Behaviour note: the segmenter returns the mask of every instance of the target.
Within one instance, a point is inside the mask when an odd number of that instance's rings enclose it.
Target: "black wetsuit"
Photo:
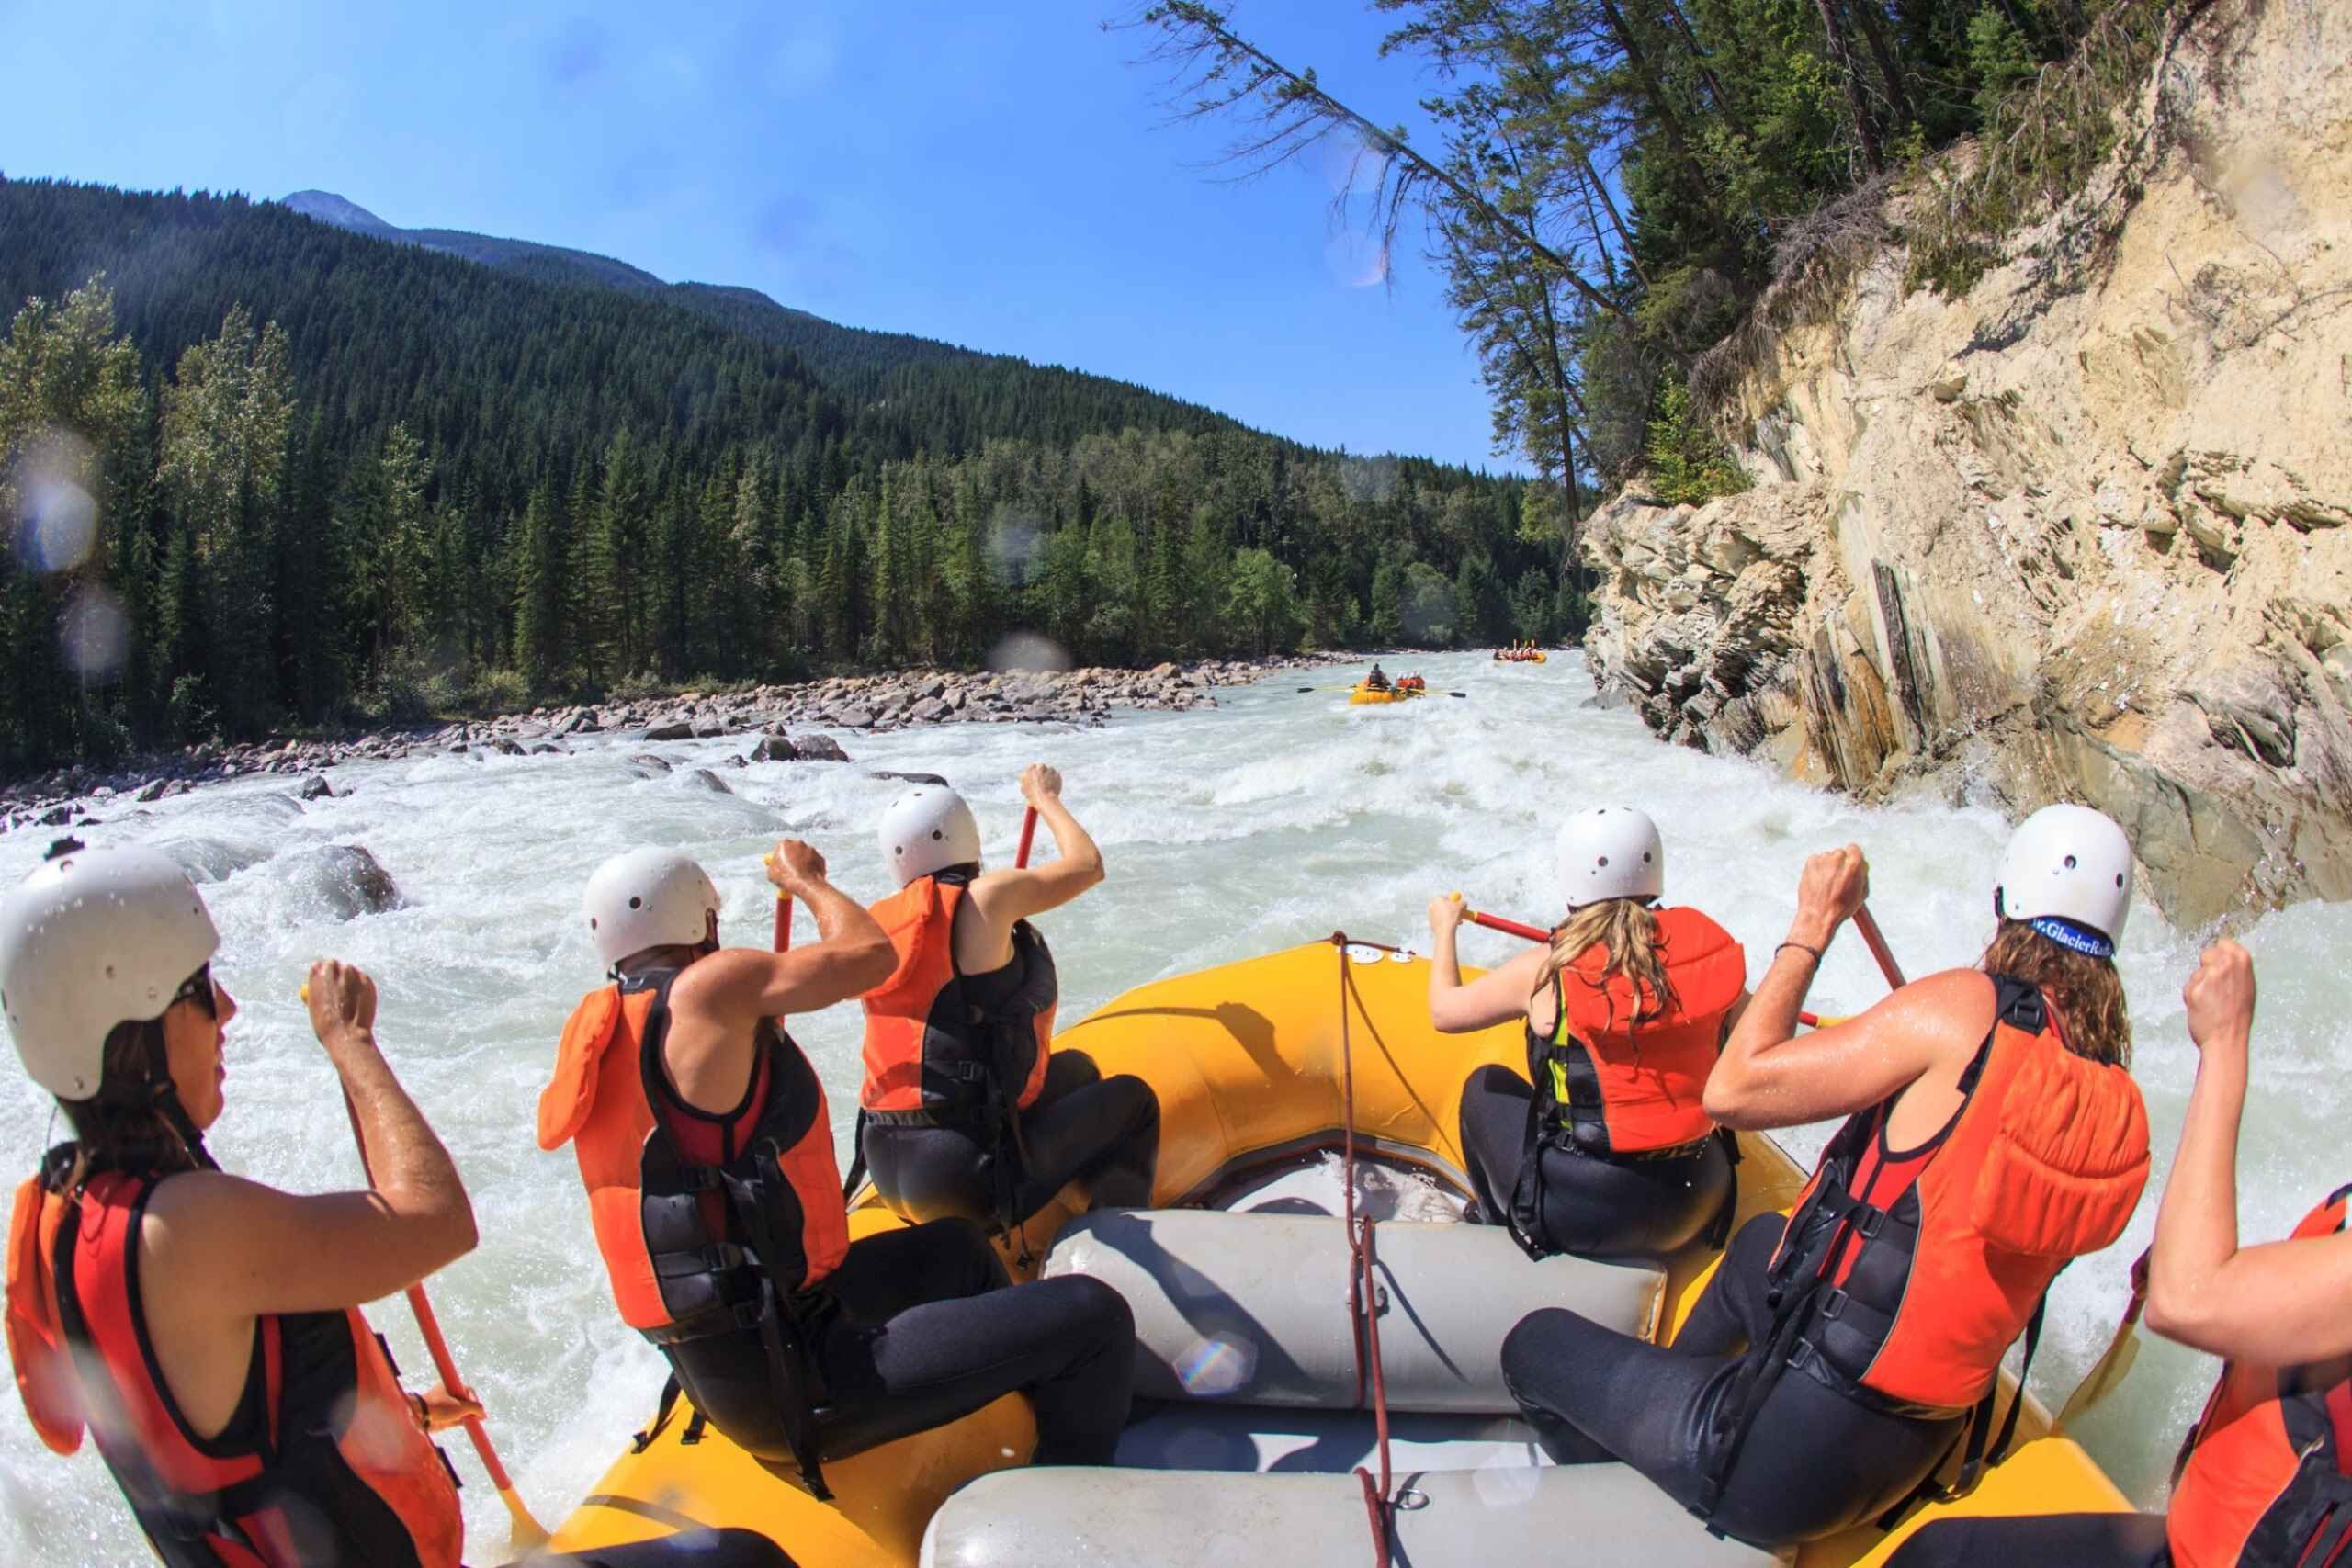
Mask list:
[[[1710,1137],[1693,1153],[1664,1157],[1600,1157],[1555,1145],[1543,1148],[1542,1242],[1552,1250],[1607,1260],[1662,1258],[1693,1240],[1719,1213],[1731,1190],[1732,1168],[1721,1140]],[[1528,1149],[1528,1111],[1534,1092],[1525,1077],[1492,1063],[1475,1071],[1464,1087],[1458,1122],[1461,1145],[1484,1222],[1505,1224]]]
[[[1765,1299],[1765,1270],[1785,1225],[1781,1216],[1767,1214],[1743,1225],[1675,1345],[1659,1348],[1557,1308],[1532,1313],[1511,1330],[1500,1352],[1503,1379],[1553,1460],[1563,1463],[1621,1461],[1639,1471],[1688,1508],[1702,1506],[1708,1436],[1719,1405],[1742,1365],[1770,1336],[1772,1314]],[[1917,1419],[1869,1408],[1796,1368],[1771,1384],[1709,1521],[1723,1533],[1771,1550],[1869,1522],[1902,1500],[1935,1469],[1964,1426],[1966,1415]]]
[[[2159,1514],[2102,1513],[1941,1519],[1927,1524],[1888,1559],[1887,1568],[1971,1568],[1983,1564],[2063,1564],[2066,1568],[2165,1568],[2171,1562],[2165,1516]]]
[[[838,1459],[957,1419],[1017,1389],[1029,1393],[1035,1407],[1039,1463],[1108,1463],[1128,1416],[1133,1371],[1134,1317],[1124,1299],[1105,1283],[1080,1275],[1012,1286],[987,1235],[968,1220],[948,1219],[866,1236],[852,1243],[842,1263],[810,1295],[822,1303],[804,1317],[812,1358],[828,1393],[816,1419],[820,1458]],[[693,1396],[712,1425],[751,1447],[763,1446],[754,1435],[774,1429],[776,1393],[755,1333],[741,1354],[697,1356]]]
[[[1025,1222],[1072,1179],[1090,1179],[1091,1202],[1097,1207],[1141,1207],[1149,1203],[1159,1141],[1159,1111],[1157,1097],[1148,1081],[1132,1075],[1104,1077],[1083,1052],[1058,1049],[1050,1055],[1038,1099],[1018,1113],[1018,1139],[999,1138],[993,1129],[979,1124],[867,1121],[860,1148],[877,1190],[896,1211],[918,1220],[959,1216],[992,1229]],[[1025,960],[1017,945],[1014,959],[997,970],[963,978],[966,998],[976,1011],[995,1012],[1023,992]],[[1010,1183],[1001,1184],[996,1164],[999,1148],[1008,1149],[1020,1167]],[[1010,1213],[1000,1213],[1009,1190]]]

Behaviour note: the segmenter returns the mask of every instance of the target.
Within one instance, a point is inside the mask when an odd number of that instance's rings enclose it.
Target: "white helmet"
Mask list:
[[[14,1044],[33,1081],[62,1100],[88,1100],[100,1088],[107,1036],[119,1022],[157,1019],[168,1009],[181,987],[209,961],[220,946],[217,929],[187,874],[167,856],[150,848],[67,848],[38,866],[0,905],[0,1001]]]
[[[2007,919],[2026,920],[2053,918],[2094,931],[2112,948],[2123,932],[2132,882],[2132,851],[2121,827],[2099,811],[2077,805],[2053,804],[2032,813],[2016,830],[2004,855],[1996,893],[1996,911]]]
[[[981,840],[976,820],[967,803],[954,790],[939,785],[924,785],[902,793],[887,807],[876,831],[880,852],[902,888],[919,878],[950,867],[978,863],[981,857]]]
[[[599,959],[609,967],[646,949],[673,945],[698,945],[708,938],[710,919],[718,914],[721,899],[714,884],[697,862],[674,851],[642,847],[607,859],[591,877],[583,897],[583,909]]]
[[[1645,813],[1626,807],[1597,807],[1572,815],[1562,826],[1556,841],[1560,881],[1570,909],[1604,900],[1623,897],[1657,898],[1663,892],[1664,850],[1657,826]]]

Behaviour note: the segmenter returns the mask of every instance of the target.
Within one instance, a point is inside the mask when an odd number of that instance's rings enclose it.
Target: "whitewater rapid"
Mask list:
[[[1463,888],[1478,906],[1543,922],[1557,903],[1549,846],[1559,814],[1584,804],[1632,803],[1658,818],[1668,842],[1668,899],[1702,905],[1747,943],[1753,977],[1784,931],[1804,854],[1851,839],[1871,854],[1875,911],[1910,973],[1973,962],[1992,924],[1988,889],[2007,824],[1993,811],[1928,800],[1871,809],[1787,783],[1757,767],[1658,744],[1627,711],[1596,711],[1579,658],[1509,667],[1461,654],[1422,660],[1432,687],[1466,692],[1403,707],[1347,707],[1341,672],[1290,673],[1218,694],[1217,711],[1125,716],[1099,729],[1005,725],[839,737],[855,762],[724,765],[748,738],[662,745],[583,737],[566,756],[445,755],[333,769],[339,797],[298,807],[288,777],[240,780],[115,816],[85,837],[159,845],[196,874],[224,935],[217,972],[243,1004],[227,1045],[229,1110],[211,1144],[226,1168],[296,1190],[352,1184],[358,1169],[332,1073],[295,998],[303,969],[321,954],[361,963],[382,985],[379,1036],[396,1069],[453,1152],[474,1199],[483,1245],[430,1284],[441,1320],[525,1495],[550,1524],[571,1508],[651,1409],[663,1366],[612,1309],[571,1155],[535,1149],[533,1107],[568,1010],[599,977],[577,901],[586,875],[604,856],[637,843],[674,846],[700,856],[722,887],[728,939],[764,945],[772,906],[757,862],[779,831],[813,840],[844,888],[869,900],[887,891],[870,828],[899,784],[868,776],[873,769],[939,772],[973,800],[993,854],[1009,859],[1018,823],[1017,770],[1035,759],[1063,769],[1069,803],[1103,845],[1110,878],[1080,904],[1047,919],[1071,1020],[1127,987],[1346,930],[1425,947],[1424,905],[1433,893]],[[2352,908],[2305,906],[2247,929],[2263,985],[2243,1180],[2245,1236],[2273,1238],[2341,1181],[2339,1066],[2352,1016]],[[96,1453],[59,1460],[42,1449],[15,1399],[0,1416],[0,1560],[114,1564],[147,1556]],[[2140,905],[2122,953],[2161,1174],[2168,1165],[2194,1064],[2177,995],[2197,945]],[[2076,1433],[2142,1504],[2160,1503],[2165,1465],[2213,1374],[2208,1359],[2152,1343],[2126,1388]],[[2034,1384],[2059,1398],[2104,1345],[2154,1214],[2154,1186],[2122,1243],[2061,1277]],[[341,920],[316,852],[328,843],[365,844],[395,878],[405,903],[390,913]],[[855,1105],[859,1019],[851,1006],[794,1023],[822,1074],[842,1141]],[[0,1147],[20,1173],[59,1135],[50,1103],[10,1066],[0,1077]],[[1884,989],[1861,944],[1848,935],[1831,952],[1813,997],[1822,1011],[1859,1009]],[[450,1433],[478,1561],[505,1538],[505,1517],[461,1438]],[[396,1299],[370,1310],[413,1385],[430,1382],[429,1361]],[[52,829],[0,837],[0,885],[13,885],[40,858]],[[1512,940],[1472,931],[1465,956],[1498,961]],[[675,765],[662,773],[628,760],[650,750]],[[707,766],[733,793],[713,794],[692,773]],[[1786,1136],[1810,1156],[1826,1128]]]

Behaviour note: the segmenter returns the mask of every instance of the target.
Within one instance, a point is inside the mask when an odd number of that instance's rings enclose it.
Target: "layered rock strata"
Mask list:
[[[2132,830],[2151,895],[2177,921],[2199,925],[2233,908],[2352,896],[2352,8],[2324,0],[2226,1],[2201,11],[2168,49],[2110,165],[2064,210],[2011,242],[2002,263],[1960,299],[1905,289],[1900,244],[1880,251],[1813,319],[1784,329],[1734,391],[1730,414],[1753,489],[1699,508],[1664,506],[1630,487],[1588,523],[1582,549],[1600,580],[1599,615],[1586,644],[1598,680],[1623,688],[1659,735],[1712,750],[1764,755],[1798,776],[1875,798],[1922,785],[2020,812],[2056,798],[2098,805]]]

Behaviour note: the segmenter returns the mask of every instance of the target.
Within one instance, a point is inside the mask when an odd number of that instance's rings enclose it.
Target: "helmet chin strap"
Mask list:
[[[146,1047],[146,1080],[153,1093],[153,1103],[182,1141],[199,1169],[217,1170],[220,1168],[206,1145],[201,1130],[197,1127],[184,1106],[170,1070],[167,1048],[160,1027],[151,1035]]]

